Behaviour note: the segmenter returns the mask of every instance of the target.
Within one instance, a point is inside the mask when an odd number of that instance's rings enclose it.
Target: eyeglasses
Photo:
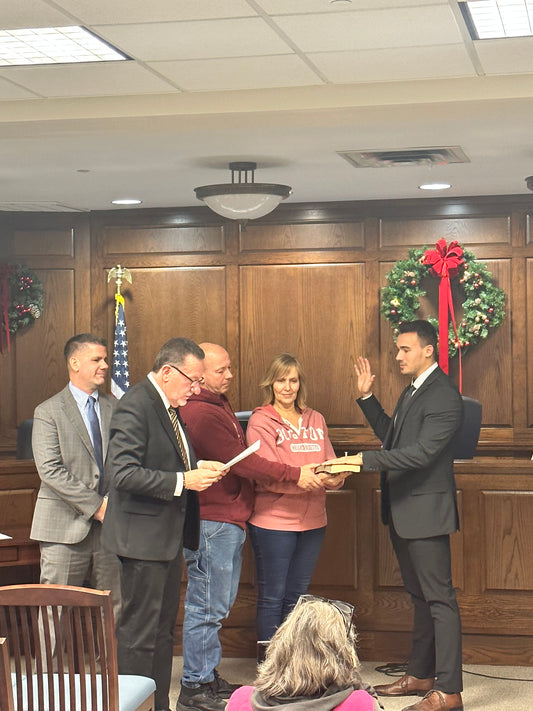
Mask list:
[[[314,601],[320,601],[325,602],[335,607],[342,616],[344,620],[347,634],[349,634],[351,630],[355,608],[352,604],[338,600],[328,599],[323,597],[307,594],[300,596],[297,602],[299,604]]]
[[[197,380],[192,378],[182,371],[176,366],[168,362],[167,365],[175,370],[188,380],[190,383],[192,388],[201,386],[205,382],[205,378],[203,376]]]

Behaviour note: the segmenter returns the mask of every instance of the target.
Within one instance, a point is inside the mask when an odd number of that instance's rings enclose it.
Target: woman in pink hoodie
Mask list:
[[[300,596],[306,593],[321,549],[326,527],[325,491],[323,487],[304,492],[296,484],[281,482],[257,482],[254,509],[249,521],[250,538],[255,554],[258,588],[257,617],[257,632],[259,642],[268,641],[291,610]],[[246,435],[249,444],[260,440],[259,454],[266,459],[296,466],[319,463],[336,456],[328,437],[326,424],[322,415],[306,406],[306,387],[301,365],[296,358],[288,354],[282,354],[275,357],[269,367],[261,384],[264,394],[263,405],[255,409],[249,421]],[[322,475],[324,488],[339,488],[343,482],[336,476],[334,484],[327,485],[327,475]]]

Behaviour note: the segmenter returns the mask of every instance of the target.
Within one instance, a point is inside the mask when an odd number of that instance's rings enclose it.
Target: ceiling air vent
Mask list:
[[[84,209],[65,205],[57,202],[43,201],[37,202],[0,202],[0,211],[33,212],[84,212]]]
[[[470,161],[460,146],[440,147],[410,148],[394,150],[361,150],[339,151],[339,155],[358,168],[402,167],[440,165],[452,163],[466,163]]]

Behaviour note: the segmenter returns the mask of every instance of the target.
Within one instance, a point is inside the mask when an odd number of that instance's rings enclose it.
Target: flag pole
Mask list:
[[[128,346],[124,308],[125,304],[121,291],[122,282],[125,280],[132,284],[132,277],[130,271],[119,264],[108,271],[108,283],[114,278],[116,281],[115,304],[115,324],[113,357],[111,383],[111,391],[113,395],[119,399],[123,396],[129,387],[129,377]]]

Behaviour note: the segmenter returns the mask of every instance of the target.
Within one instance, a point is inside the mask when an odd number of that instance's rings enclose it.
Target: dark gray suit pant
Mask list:
[[[181,548],[176,558],[170,561],[147,561],[121,557],[122,616],[117,631],[119,673],[141,675],[153,678],[156,682],[155,709],[168,709],[173,656],[174,630],[179,603],[182,553]]]
[[[405,588],[409,592],[414,608],[414,620],[412,649],[408,660],[407,673],[418,678],[427,678],[436,677],[434,688],[447,693],[462,692],[462,651],[460,615],[451,578],[451,561],[449,535],[420,539],[406,539],[399,537],[392,524],[390,530],[391,539],[399,564]]]

